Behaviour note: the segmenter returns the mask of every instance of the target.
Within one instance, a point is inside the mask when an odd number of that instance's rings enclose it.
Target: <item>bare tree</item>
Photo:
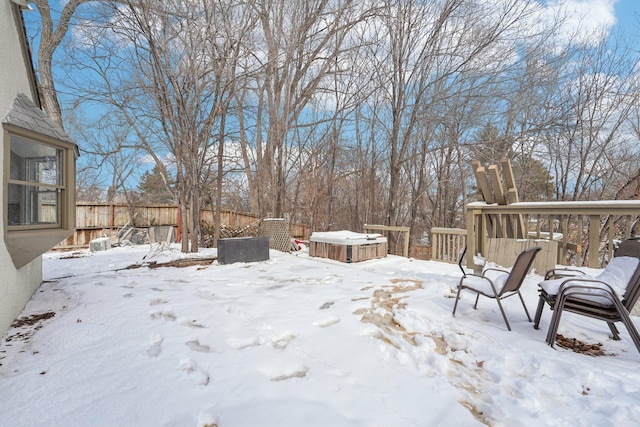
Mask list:
[[[158,2],[142,0],[124,3],[116,2],[108,4],[106,25],[88,30],[86,47],[87,55],[93,63],[93,73],[102,79],[101,87],[86,95],[87,99],[97,99],[115,111],[139,146],[151,157],[161,173],[167,176],[169,168],[173,169],[176,177],[177,196],[181,211],[182,247],[183,252],[197,251],[200,239],[200,211],[203,201],[204,188],[208,181],[206,172],[223,152],[230,95],[234,56],[238,50],[240,33],[229,36],[231,28],[223,26],[235,21],[234,8],[223,2],[196,4],[178,1]],[[212,155],[212,148],[217,141],[219,151]],[[220,171],[217,180],[223,179]]]
[[[628,126],[630,114],[637,106],[634,95],[635,88],[634,67],[637,62],[637,56],[616,46],[606,37],[602,37],[597,44],[577,46],[563,72],[565,77],[557,91],[555,108],[563,111],[563,120],[547,141],[552,170],[555,177],[557,197],[561,200],[587,200],[611,197],[628,178],[629,162],[637,166],[638,159],[637,140]]]
[[[556,179],[558,198],[622,197],[633,190],[637,173],[637,151],[630,113],[637,113],[634,56],[600,46],[553,44],[560,21],[543,23],[539,12],[544,6],[535,0],[438,0],[328,1],[260,0],[252,2],[217,0],[208,2],[131,0],[94,3],[92,10],[104,12],[97,19],[77,21],[81,25],[66,54],[76,62],[64,61],[78,73],[69,73],[63,84],[79,95],[78,105],[90,107],[94,126],[85,127],[87,148],[103,165],[112,165],[113,187],[121,186],[143,151],[168,183],[175,174],[181,211],[184,251],[196,250],[199,242],[199,211],[205,200],[216,208],[216,223],[224,203],[248,207],[260,216],[281,216],[290,212],[296,220],[310,223],[313,229],[360,228],[363,222],[411,226],[414,241],[434,226],[463,226],[463,209],[470,187],[468,162],[479,155],[492,164],[507,156],[513,161],[524,198],[548,198],[550,174]],[[47,33],[54,42],[64,25]],[[73,0],[66,4],[75,9],[83,1]]]
[[[66,35],[68,31],[71,20],[78,6],[90,0],[69,0],[64,6],[57,19],[57,25],[54,21],[48,0],[33,0],[41,18],[41,24],[39,42],[37,53],[37,61],[40,89],[43,106],[51,119],[61,127],[64,127],[62,117],[62,113],[57,94],[53,72],[53,57],[56,50]]]
[[[480,125],[479,118],[486,112],[481,108],[496,86],[496,79],[517,55],[518,44],[525,30],[523,24],[534,15],[526,2],[512,0],[495,4],[457,0],[447,0],[429,3],[407,0],[391,0],[384,2],[376,33],[379,42],[369,55],[380,96],[384,97],[386,105],[377,117],[386,142],[388,169],[388,194],[386,206],[386,223],[393,225],[409,224],[416,225],[416,218],[427,216],[427,183],[437,182],[436,192],[431,199],[433,214],[437,213],[437,219],[432,218],[432,223],[448,222],[457,217],[451,213],[460,209],[465,180],[453,179],[464,175],[460,169],[464,166],[461,144],[469,130]]]
[[[351,48],[346,42],[350,29],[365,18],[367,11],[361,8],[359,2],[351,0],[334,1],[318,0],[304,2],[263,0],[253,4],[259,20],[260,35],[264,41],[256,46],[256,58],[260,66],[260,73],[256,75],[256,129],[255,133],[256,177],[254,181],[259,212],[263,215],[281,216],[286,210],[286,179],[291,139],[290,131],[296,126],[301,126],[304,119],[303,111],[317,94],[324,91],[331,83],[330,77],[338,72],[339,64],[337,60],[347,50]]]

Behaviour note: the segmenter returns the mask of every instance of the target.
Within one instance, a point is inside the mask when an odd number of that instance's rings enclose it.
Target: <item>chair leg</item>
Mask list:
[[[611,299],[620,317],[620,319],[627,329],[631,337],[634,344],[640,353],[640,334],[636,328],[634,323],[630,316],[628,311],[618,299],[615,296]],[[617,328],[615,326],[612,322],[607,322],[612,330],[617,332]]]
[[[613,322],[607,322],[607,324],[609,327],[612,333],[612,338],[615,340],[620,340],[619,332],[617,328]]]
[[[556,301],[556,305],[552,315],[547,335],[546,341],[549,346],[554,347],[555,341],[563,309],[564,301],[560,302]]]
[[[505,312],[502,305],[500,301],[500,298],[496,298],[496,300],[500,309],[508,330],[511,331],[511,328]]]
[[[455,315],[457,307],[459,301],[460,295],[462,288],[463,287],[459,286],[458,289],[455,302],[452,314],[455,318]]]
[[[529,322],[532,322],[532,320],[525,303],[523,298],[521,294],[518,289],[517,293],[523,306]]]
[[[640,334],[637,329],[636,329],[632,319],[631,319],[626,312],[621,312],[621,319],[623,323],[626,327],[631,337],[634,344],[640,353]]]
[[[534,329],[539,329],[539,325],[545,302],[543,298],[539,296],[539,300],[534,319],[534,326],[533,324]]]
[[[478,293],[476,293],[476,298],[473,308],[476,309],[477,309],[477,306],[479,299],[480,294]]]

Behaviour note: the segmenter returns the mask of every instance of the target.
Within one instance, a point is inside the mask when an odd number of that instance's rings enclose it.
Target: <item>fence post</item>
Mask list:
[[[182,240],[181,235],[182,230],[181,225],[181,218],[182,214],[181,213],[181,209],[179,205],[177,208],[177,241],[179,242]]]

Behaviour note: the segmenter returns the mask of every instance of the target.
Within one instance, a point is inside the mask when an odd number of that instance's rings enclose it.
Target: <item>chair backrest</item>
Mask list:
[[[640,264],[639,264],[627,286],[624,294],[622,300],[623,305],[630,311],[632,310],[637,301],[640,296]],[[621,256],[626,256],[635,257],[640,259],[640,236],[624,240],[616,250],[614,256],[618,257]]]
[[[522,284],[534,261],[536,254],[543,248],[540,246],[533,247],[530,247],[519,254],[514,264],[502,290],[501,293],[517,291]]]
[[[467,251],[467,246],[465,246],[463,251],[461,253],[459,259],[458,265],[460,269],[462,272],[463,277],[467,278],[466,277],[466,273],[465,270],[462,266],[463,261]]]

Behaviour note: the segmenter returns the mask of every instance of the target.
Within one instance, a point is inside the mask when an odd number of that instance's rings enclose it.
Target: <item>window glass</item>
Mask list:
[[[62,184],[61,180],[62,172],[61,157],[62,159],[62,150],[46,145],[15,136],[11,136],[11,142],[10,179],[13,180],[36,182],[54,185],[58,185]]]
[[[58,214],[59,190],[35,186],[29,186],[17,184],[9,184],[9,190],[10,200],[8,212],[8,225],[54,224],[58,224]]]
[[[18,225],[59,224],[61,194],[63,190],[62,173],[62,165],[63,151],[55,147],[12,135],[10,149],[10,177],[8,189],[8,225]]]

